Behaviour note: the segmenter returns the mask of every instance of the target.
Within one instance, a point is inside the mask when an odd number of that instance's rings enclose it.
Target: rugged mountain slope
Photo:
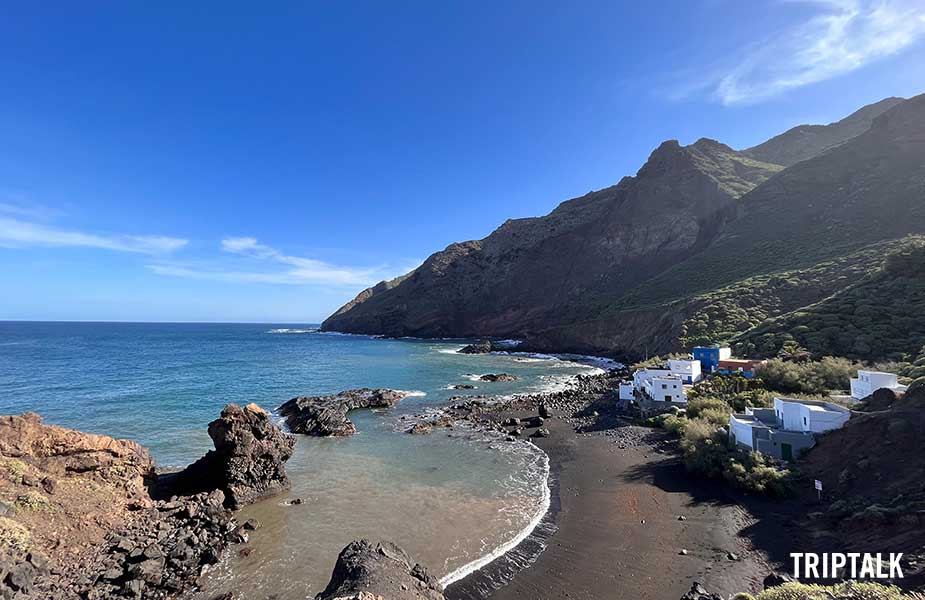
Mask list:
[[[859,262],[845,257],[856,256],[872,269],[879,265],[880,254],[866,248],[925,230],[925,95],[898,104],[874,119],[868,130],[848,140],[864,120],[893,100],[870,106],[831,127],[825,152],[783,170],[707,139],[686,147],[668,141],[658,148],[635,177],[627,177],[617,185],[562,204],[546,217],[509,221],[485,239],[452,245],[400,281],[369,289],[323,324],[324,329],[355,332],[431,336],[524,336],[533,347],[630,355],[675,350],[690,337],[687,326],[720,298],[737,299],[737,291],[758,283],[775,296],[762,302],[762,318],[774,317],[828,297],[849,285]],[[777,285],[775,276],[802,277],[814,283],[807,291]],[[792,156],[803,151],[796,147],[780,155]],[[706,325],[706,338],[719,331]]]
[[[846,289],[822,301],[783,315],[745,333],[735,341],[735,346],[743,353],[776,354],[786,342],[793,341],[818,355],[836,355],[865,360],[891,358],[899,360],[914,356],[925,346],[925,276],[925,238],[917,237],[902,244],[887,256],[882,267],[857,279]]]
[[[757,160],[785,166],[789,166],[801,161],[809,159],[866,131],[876,117],[903,101],[903,98],[888,98],[881,101],[864,107],[840,121],[826,125],[799,125],[763,143],[743,151],[743,154]]]
[[[787,276],[907,235],[925,231],[925,98],[920,96],[900,104],[877,118],[867,132],[817,157],[791,166],[744,196],[738,204],[738,214],[708,248],[681,261],[600,307],[587,306],[585,314],[577,314],[572,322],[558,324],[535,334],[541,345],[632,351],[635,338],[659,351],[679,349],[680,327],[705,307],[691,300],[721,289],[750,286],[756,277]],[[827,274],[813,296],[781,303],[766,316],[773,317],[835,293],[856,281],[836,268]],[[874,254],[874,268],[883,260]],[[845,269],[857,263],[846,260]]]
[[[691,252],[706,246],[715,238],[725,220],[735,213],[734,199],[781,169],[740,155],[727,146],[711,140],[704,139],[684,148],[675,141],[666,142],[656,149],[635,177],[626,177],[617,185],[564,203],[547,216],[508,221],[485,239],[454,244],[428,258],[423,265],[399,281],[384,283],[365,291],[323,323],[323,329],[367,333],[434,336],[522,335],[525,331],[545,325],[570,307],[585,302],[589,294],[608,296],[630,283],[640,282],[654,269],[662,269]]]

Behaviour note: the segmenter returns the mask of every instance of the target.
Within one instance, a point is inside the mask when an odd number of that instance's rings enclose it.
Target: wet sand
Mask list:
[[[747,512],[732,502],[697,499],[716,496],[715,484],[699,482],[688,476],[675,453],[655,451],[667,438],[657,430],[646,435],[646,443],[623,449],[611,437],[577,435],[570,425],[557,418],[547,423],[552,436],[536,441],[548,454],[558,478],[559,506],[555,517],[557,529],[533,564],[514,575],[513,580],[490,596],[492,600],[637,598],[675,600],[688,591],[695,580],[704,584],[709,591],[726,596],[737,592],[760,590],[762,577],[770,571],[764,557],[736,533],[752,524]],[[739,558],[733,561],[727,556],[731,551]]]

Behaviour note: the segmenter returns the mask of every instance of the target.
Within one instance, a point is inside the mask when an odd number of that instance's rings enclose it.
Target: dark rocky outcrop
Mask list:
[[[407,392],[385,389],[361,388],[324,396],[304,396],[291,399],[279,407],[280,414],[285,417],[289,429],[294,433],[316,436],[345,436],[354,434],[356,430],[355,425],[346,417],[350,410],[369,408],[388,408],[393,406],[401,399],[407,396]]]
[[[469,344],[458,350],[459,353],[466,354],[486,354],[493,351],[493,345],[491,341],[487,340],[484,340],[470,344]]]
[[[295,440],[276,425],[265,410],[253,403],[243,408],[235,404],[228,404],[223,410],[219,418],[209,424],[208,431],[215,448],[183,471],[167,478],[163,485],[172,493],[191,493],[223,490],[226,506],[235,509],[288,489],[290,484],[285,468],[285,463],[291,456]]]
[[[490,373],[479,376],[479,381],[490,382],[508,382],[515,381],[519,378],[517,376],[505,373],[501,373],[497,374]]]
[[[330,580],[326,588],[316,596],[316,600],[332,600],[340,598],[366,598],[361,594],[368,594],[372,597],[380,597],[386,600],[443,600],[444,596],[440,582],[422,566],[416,563],[400,548],[392,543],[384,541],[374,543],[364,539],[349,543],[339,555]]]
[[[696,582],[692,584],[691,589],[680,598],[680,600],[724,600],[722,596],[718,594],[709,593],[700,582]]]
[[[413,425],[407,432],[411,434],[428,434],[435,428],[449,428],[453,427],[454,422],[453,418],[446,416],[441,416],[434,419],[419,422]]]

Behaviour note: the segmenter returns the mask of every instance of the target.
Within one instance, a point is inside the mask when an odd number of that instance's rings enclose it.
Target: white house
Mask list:
[[[629,381],[622,381],[619,385],[619,400],[634,400],[634,387],[633,382]]]
[[[645,384],[656,377],[667,376],[671,374],[671,371],[667,369],[657,369],[647,368],[638,370],[633,375],[633,382],[634,388],[638,391],[643,391]]]
[[[842,406],[828,402],[779,398],[775,398],[773,409],[747,409],[745,414],[730,414],[729,426],[730,440],[739,447],[761,452],[785,460],[793,460],[800,451],[810,448],[815,444],[815,435],[839,428],[845,424],[850,417],[850,411]]]
[[[857,378],[850,379],[851,397],[856,400],[860,400],[869,396],[879,389],[884,388],[892,390],[896,392],[904,392],[907,386],[899,384],[897,379],[897,375],[891,373],[863,370],[859,370]]]
[[[774,408],[779,428],[789,431],[821,433],[838,428],[845,424],[850,417],[850,410],[829,402],[780,398],[774,398]]]
[[[687,402],[687,395],[684,389],[684,382],[680,376],[673,374],[654,376],[644,382],[644,390],[647,395],[655,401],[660,402],[669,402],[682,403]]]
[[[699,360],[668,360],[668,368],[671,373],[678,375],[688,384],[693,384],[702,379],[702,375],[701,364]]]

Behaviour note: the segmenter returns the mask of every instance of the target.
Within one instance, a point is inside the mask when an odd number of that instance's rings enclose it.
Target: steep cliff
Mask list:
[[[839,260],[856,253],[877,268],[880,259],[864,248],[925,231],[925,208],[922,203],[925,180],[925,95],[906,101],[888,98],[818,132],[816,142],[808,145],[803,137],[785,134],[772,145],[774,152],[760,146],[739,153],[716,141],[703,139],[687,147],[670,140],[655,150],[635,177],[627,177],[615,186],[566,202],[545,217],[508,221],[485,239],[449,245],[404,278],[367,290],[323,323],[324,330],[393,335],[521,337],[535,348],[611,353],[626,356],[680,349],[691,317],[710,307],[718,290],[746,289],[753,283],[784,274],[803,273],[815,282],[809,293],[787,293],[768,301],[762,318],[771,318],[825,298],[845,288],[855,260]],[[756,160],[755,156],[774,156],[786,163],[812,152],[818,153],[786,167]],[[716,334],[707,326],[699,342]]]
[[[587,302],[589,295],[607,297],[713,242],[726,220],[735,214],[735,200],[781,168],[752,160],[715,141],[703,139],[685,148],[672,140],[656,149],[635,177],[626,177],[617,185],[564,203],[546,217],[509,220],[485,239],[454,244],[428,258],[422,266],[398,281],[380,284],[365,291],[323,323],[324,330],[395,335],[443,336],[519,335],[558,320],[561,313]]]

